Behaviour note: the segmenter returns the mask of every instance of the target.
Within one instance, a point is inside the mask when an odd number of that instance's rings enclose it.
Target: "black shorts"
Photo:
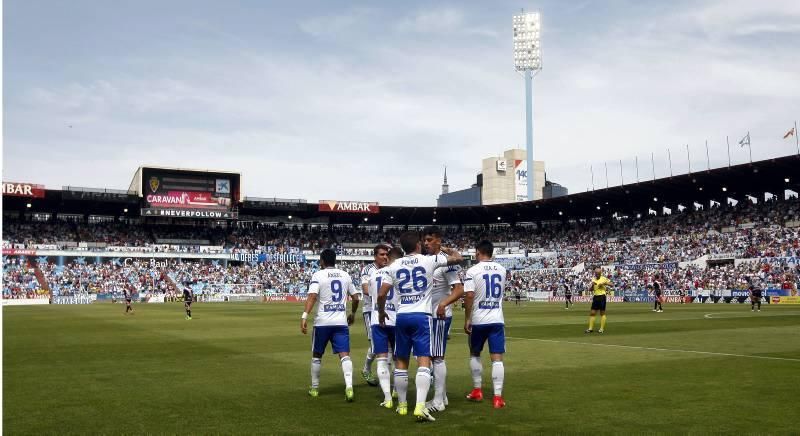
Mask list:
[[[131,304],[131,301],[133,300],[129,299],[124,300],[126,301],[126,304]]]
[[[567,301],[571,301],[572,297],[572,295],[566,295],[565,298]]]
[[[591,310],[596,310],[605,311],[606,309],[606,302],[607,300],[605,295],[598,295],[594,296],[592,301]]]
[[[192,303],[192,301],[184,301],[186,307],[190,307]]]

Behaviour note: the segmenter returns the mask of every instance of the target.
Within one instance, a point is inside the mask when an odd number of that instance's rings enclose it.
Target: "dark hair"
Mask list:
[[[437,226],[426,226],[423,230],[422,234],[426,236],[430,235],[435,237],[440,238],[442,237],[442,233],[439,227]]]
[[[392,248],[386,244],[382,243],[377,245],[376,245],[373,250],[373,256],[377,256],[380,249],[381,250],[386,250],[387,252]]]
[[[403,257],[404,253],[402,249],[399,247],[395,246],[390,249],[389,254],[390,259],[397,259],[401,257]]]
[[[492,243],[487,240],[483,240],[478,243],[476,247],[476,251],[479,253],[490,257],[493,256],[493,252],[494,248]]]
[[[336,262],[336,253],[333,249],[327,248],[322,251],[320,255],[321,260],[326,266],[330,267],[335,266]]]
[[[420,241],[420,236],[418,232],[413,231],[409,231],[402,234],[399,239],[402,248],[405,253],[411,253],[415,251]]]

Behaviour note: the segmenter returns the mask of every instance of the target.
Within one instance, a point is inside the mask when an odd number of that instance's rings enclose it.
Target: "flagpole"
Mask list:
[[[668,156],[670,172],[670,177],[674,176],[673,175],[672,165],[671,156],[671,152],[669,148],[667,149],[668,153]]]
[[[653,151],[652,153],[651,151],[651,160],[652,170],[653,180],[654,182],[656,178],[655,175],[654,156],[654,155]]]
[[[687,157],[688,169],[688,173],[691,174],[691,165],[689,149],[689,145],[687,144],[686,143]]]
[[[591,179],[592,189],[593,192],[595,190],[594,179],[593,172],[593,168],[590,164]]]
[[[638,160],[638,156],[639,155],[635,156],[636,175],[636,180],[638,184],[640,182],[639,177],[639,171]]]
[[[728,158],[728,166],[730,169],[731,164],[730,151],[729,137],[726,135],[727,150]]]
[[[800,155],[800,135],[798,135],[797,125],[797,121],[795,121],[794,126],[794,135],[796,139],[797,154]]]
[[[604,162],[605,166],[605,174],[606,176],[607,188],[609,188],[608,169],[607,162]]]
[[[706,151],[707,157],[707,170],[710,170],[710,160],[708,146],[708,142],[706,139],[705,144]]]
[[[749,158],[751,165],[752,163],[752,155],[751,140],[750,133],[748,130],[747,135],[748,144],[749,154]]]
[[[620,164],[620,171],[621,181],[621,185],[624,186],[624,180],[622,166],[622,162],[621,158],[619,162]]]

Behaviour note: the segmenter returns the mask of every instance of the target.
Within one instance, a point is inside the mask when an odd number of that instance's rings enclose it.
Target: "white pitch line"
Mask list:
[[[506,339],[523,340],[556,343],[562,343],[580,345],[584,345],[608,347],[644,350],[652,351],[673,352],[708,355],[732,357],[752,358],[757,359],[775,360],[796,362],[800,362],[800,359],[794,358],[788,358],[764,356],[723,353],[700,351],[646,347],[631,346],[623,345],[590,343],[586,342],[551,340],[545,339],[512,337],[506,336]]]
[[[747,317],[751,317],[756,318],[760,317],[781,316],[795,316],[800,315],[800,312],[786,312],[768,313],[760,314],[732,312],[717,312],[713,313],[706,313],[703,318],[710,319],[740,318]],[[726,316],[711,316],[713,315],[728,315]]]

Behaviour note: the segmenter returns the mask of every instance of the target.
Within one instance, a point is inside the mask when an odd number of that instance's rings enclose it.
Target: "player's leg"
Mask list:
[[[311,372],[311,384],[308,394],[313,397],[317,397],[319,395],[318,391],[321,371],[321,359],[324,353],[328,339],[326,329],[314,327],[312,331],[312,349]]]
[[[371,386],[377,386],[377,382],[372,374],[372,366],[375,356],[373,348],[371,322],[371,312],[364,312],[363,316],[366,334],[369,344],[366,355],[363,368],[362,369],[362,376],[367,383]]]
[[[415,383],[417,392],[414,414],[418,421],[435,421],[425,406],[431,382],[431,341],[432,317],[425,315],[414,315],[415,322],[413,328],[412,338],[413,348],[413,353],[417,357],[418,367],[415,379]]]
[[[354,398],[352,377],[353,373],[353,366],[350,354],[349,328],[345,326],[332,327],[331,343],[333,352],[339,355],[341,364],[342,371],[345,383],[345,397],[347,402],[352,402]]]
[[[191,319],[192,315],[191,314],[191,302],[188,301],[184,303],[186,316],[186,319]]]
[[[593,298],[592,307],[590,313],[588,328],[585,332],[586,333],[592,333],[594,327],[596,314],[597,312],[595,300]]]
[[[444,401],[447,371],[445,356],[447,339],[446,335],[452,322],[452,318],[442,319],[437,318],[433,320],[433,328],[431,341],[432,343],[432,371],[434,379],[434,397],[427,407],[433,411],[444,411],[445,408]]]
[[[395,358],[396,356],[394,375],[395,388],[398,396],[398,404],[397,413],[401,415],[407,415],[408,368],[412,344],[408,329],[409,323],[408,316],[398,315],[396,322],[395,333]]]
[[[473,388],[470,394],[467,395],[467,399],[471,401],[482,401],[483,397],[482,390],[482,365],[480,356],[486,339],[485,330],[484,326],[479,325],[477,326],[473,325],[471,333],[468,340],[470,351],[470,367],[473,383]]]
[[[504,376],[505,372],[504,368],[503,355],[505,352],[505,346],[504,325],[493,325],[488,336],[488,340],[490,356],[492,363],[493,399],[493,408],[500,408],[505,407],[505,402],[502,396],[502,392],[504,384]]]
[[[658,307],[659,312],[663,312],[663,297],[661,296],[659,296],[658,301]]]
[[[603,303],[602,308],[600,311],[600,317],[601,321],[600,328],[597,333],[602,333],[604,332],[607,318],[606,316],[605,303]]]
[[[388,339],[388,334],[386,330],[378,325],[371,326],[372,334],[372,347],[376,357],[378,381],[384,396],[384,400],[380,405],[390,409],[393,407],[390,386],[388,354],[389,350]]]
[[[761,310],[761,298],[757,298],[757,309],[759,313]]]

